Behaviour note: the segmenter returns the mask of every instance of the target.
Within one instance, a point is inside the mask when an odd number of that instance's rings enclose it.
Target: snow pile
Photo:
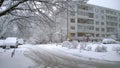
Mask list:
[[[114,47],[113,50],[117,52],[119,55],[120,53],[120,47]]]
[[[33,61],[28,58],[27,58],[23,55],[25,50],[26,52],[27,50],[27,48],[23,47],[15,49],[15,53],[13,57],[11,57],[11,55],[13,51],[13,49],[6,49],[8,50],[2,49],[0,47],[0,68],[29,68],[34,65]]]
[[[105,46],[97,46],[95,50],[97,52],[107,52],[107,47]]]

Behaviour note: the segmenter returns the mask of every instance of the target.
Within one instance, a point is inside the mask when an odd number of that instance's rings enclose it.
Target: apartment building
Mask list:
[[[119,38],[120,36],[120,11],[108,8],[98,6],[84,3],[82,3],[78,1],[74,1],[71,3],[72,7],[72,11],[69,11],[68,14],[68,30],[69,38],[73,39],[82,40],[80,41],[85,40],[86,36],[88,37],[89,35],[90,40],[96,40],[94,41],[102,40],[104,38],[111,38],[109,37],[115,38]]]

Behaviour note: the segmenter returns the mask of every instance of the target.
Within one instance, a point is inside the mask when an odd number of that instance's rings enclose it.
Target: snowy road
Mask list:
[[[33,59],[35,59],[37,60],[40,59],[38,60],[42,59],[40,60],[45,62],[43,63],[46,64],[50,66],[52,65],[55,66],[59,66],[57,67],[65,66],[61,68],[67,68],[65,67],[70,68],[119,68],[120,66],[120,62],[113,62],[103,61],[95,59],[91,59],[84,57],[77,56],[69,53],[68,52],[64,52],[66,51],[62,49],[64,48],[60,48],[55,46],[37,46],[39,47],[34,47],[34,48],[30,50],[32,51],[28,53],[28,55],[30,54],[37,53],[33,55],[35,56],[40,56],[38,57],[37,58],[37,59],[36,58],[36,57],[29,56]],[[41,63],[41,62],[37,62],[40,63]],[[69,50],[68,48],[67,50]]]
[[[24,46],[20,47],[17,49],[16,50],[15,54],[12,59],[11,56],[11,54],[12,50],[7,50],[5,53],[1,48],[0,51],[0,68],[29,68],[31,66],[35,66],[34,63],[34,62],[40,64],[44,64],[48,66],[56,66],[60,68],[119,68],[120,66],[120,62],[113,62],[103,61],[95,59],[92,59],[85,57],[75,54],[72,54],[68,52],[71,49],[64,49],[61,47],[46,45],[41,45],[39,46]],[[23,55],[24,53],[25,55],[25,56]]]
[[[33,66],[33,62],[28,58],[27,58],[23,55],[24,51],[23,49],[16,49],[15,55],[12,57],[11,58],[11,54],[13,50],[14,49],[6,50],[5,53],[3,49],[0,49],[0,68],[27,68],[31,66],[32,64]]]

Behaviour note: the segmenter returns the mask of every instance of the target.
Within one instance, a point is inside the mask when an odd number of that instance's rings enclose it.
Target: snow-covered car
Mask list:
[[[115,44],[119,43],[115,40],[110,38],[108,39],[103,39],[102,42],[104,44]]]
[[[17,48],[18,46],[18,42],[16,37],[9,37],[5,39],[3,44],[3,48]]]
[[[22,39],[18,39],[18,45],[21,45],[25,43],[23,39],[21,38]]]

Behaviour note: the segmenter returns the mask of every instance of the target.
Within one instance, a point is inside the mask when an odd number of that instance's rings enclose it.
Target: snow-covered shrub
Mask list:
[[[80,44],[80,50],[85,50],[85,49],[87,46],[88,45],[84,42]]]
[[[76,49],[78,46],[78,42],[76,41],[64,41],[62,46],[65,47],[73,49]]]
[[[119,55],[120,53],[120,47],[114,47],[113,50],[117,52]]]
[[[75,49],[78,47],[78,42],[77,41],[73,41],[71,42],[72,44],[70,48]]]
[[[73,44],[69,41],[64,41],[62,45],[62,47],[64,47],[71,48],[69,47]]]
[[[91,51],[92,49],[93,48],[89,46],[87,47],[86,48],[87,51]]]
[[[107,52],[107,47],[106,46],[102,46],[102,50],[103,52]]]
[[[99,46],[97,46],[95,50],[97,52],[102,52],[102,48]]]
[[[97,46],[95,49],[96,52],[107,52],[107,47],[103,46]]]

